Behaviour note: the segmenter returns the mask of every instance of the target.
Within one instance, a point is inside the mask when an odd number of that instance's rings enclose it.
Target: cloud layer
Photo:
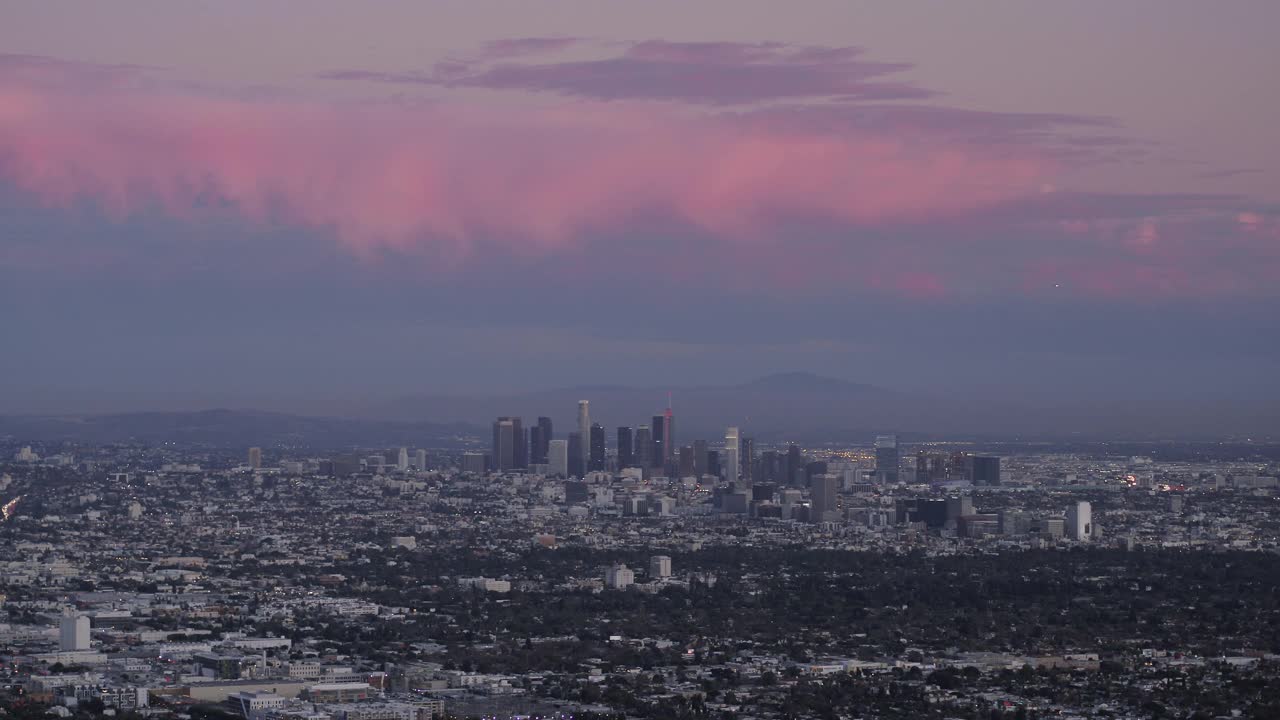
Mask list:
[[[27,56],[0,57],[0,177],[49,207],[70,208],[89,202],[116,218],[158,211],[183,220],[230,213],[252,222],[300,226],[367,258],[389,252],[429,258],[443,268],[552,257],[586,277],[626,257],[629,270],[684,276],[691,282],[789,287],[850,282],[864,289],[929,299],[996,286],[1034,292],[1052,286],[1112,294],[1253,293],[1277,267],[1275,219],[1232,198],[1087,196],[1053,191],[1059,167],[1124,141],[1107,120],[1069,115],[982,112],[902,101],[932,94],[885,78],[906,66],[869,61],[860,49],[645,41],[604,59],[542,61],[582,44],[570,38],[526,38],[490,43],[477,56],[421,75],[341,71],[328,77],[556,93],[572,97],[557,104],[464,101],[340,103],[207,92],[140,67],[83,65]],[[625,243],[660,235],[665,254],[637,253]]]

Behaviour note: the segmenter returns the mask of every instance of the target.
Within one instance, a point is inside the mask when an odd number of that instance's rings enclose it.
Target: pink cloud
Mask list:
[[[134,88],[78,93],[0,76],[0,171],[12,183],[55,207],[91,199],[116,217],[156,208],[180,218],[227,207],[253,221],[285,222],[333,232],[354,251],[433,249],[445,257],[462,257],[480,242],[520,255],[576,246],[587,235],[612,232],[639,218],[654,217],[695,228],[725,242],[763,241],[783,218],[810,217],[858,226],[964,213],[1037,191],[1052,164],[1032,150],[969,145],[922,133],[909,139],[867,130],[785,131],[712,115],[692,115],[668,104],[576,102],[554,108],[370,105],[357,107],[289,100],[213,97],[175,89]]]

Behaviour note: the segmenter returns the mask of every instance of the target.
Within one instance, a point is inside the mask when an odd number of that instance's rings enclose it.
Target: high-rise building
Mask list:
[[[248,452],[248,465],[252,470],[260,469],[262,464],[262,451],[260,447],[251,447]]]
[[[725,479],[731,482],[737,481],[739,477],[739,429],[735,427],[730,427],[726,429],[724,451],[721,456]]]
[[[899,456],[896,435],[882,435],[876,437],[875,444],[876,470],[877,481],[884,483],[896,483],[898,479],[899,465]]]
[[[1071,539],[1084,542],[1089,540],[1095,535],[1091,516],[1091,504],[1086,501],[1079,501],[1068,506],[1065,523],[1065,531]]]
[[[567,477],[569,474],[569,468],[568,441],[563,439],[550,440],[548,455],[548,471],[549,475]]]
[[[525,467],[527,455],[525,439],[521,419],[517,417],[501,416],[493,424],[493,435],[492,454],[495,471],[504,472]]]
[[[799,447],[792,443],[788,448],[785,466],[786,484],[790,487],[798,487],[803,469],[803,458]]]
[[[530,465],[542,464],[546,462],[541,454],[542,438],[542,429],[537,425],[533,425],[528,429],[529,443],[528,455],[530,460]]]
[[[427,453],[425,449],[418,449],[415,453],[414,466],[420,471],[425,471],[427,462]]]
[[[578,431],[580,438],[579,459],[585,469],[589,461],[589,443],[591,422],[589,408],[589,401],[581,399],[578,403]]]
[[[72,613],[68,613],[61,616],[60,623],[59,650],[65,652],[85,651],[90,649],[90,629],[91,623],[89,617]]]
[[[585,476],[586,462],[583,451],[584,443],[583,436],[577,432],[573,432],[569,434],[567,442],[568,466],[568,476],[581,478]]]
[[[671,557],[663,555],[650,556],[649,567],[649,574],[650,579],[666,578],[671,576],[672,572],[671,563]]]
[[[678,476],[682,478],[695,476],[695,462],[694,447],[685,445],[681,447],[678,454]]]
[[[755,462],[754,443],[753,438],[742,438],[740,443],[739,462],[739,469],[743,482],[749,485],[753,482],[753,474]]]
[[[663,467],[666,462],[666,455],[667,449],[664,444],[665,440],[665,417],[662,415],[653,415],[651,421],[651,444],[649,453],[650,465],[653,467]]]
[[[810,521],[816,523],[828,521],[835,513],[837,509],[836,492],[837,476],[829,473],[820,473],[812,476],[810,480]]]
[[[647,469],[652,467],[651,455],[652,447],[652,432],[648,425],[642,425],[636,428],[634,435],[634,466]]]
[[[634,432],[632,428],[628,426],[619,426],[617,429],[617,444],[618,468],[626,468],[635,466],[634,450]]]
[[[996,456],[987,456],[973,455],[968,458],[969,480],[976,486],[995,486],[1001,483],[1000,467],[1000,458]]]
[[[708,456],[709,448],[706,440],[695,440],[693,448],[694,475],[698,477],[711,473],[708,462]]]
[[[605,457],[606,451],[605,430],[603,426],[597,423],[592,423],[590,430],[590,445],[588,471],[601,471],[605,469]]]
[[[404,472],[408,470],[409,464],[409,455],[406,447],[400,447],[398,453],[396,466],[398,471]]]
[[[544,464],[548,462],[549,443],[553,438],[553,431],[552,420],[548,417],[542,416],[537,419],[536,427],[537,433],[537,445],[533,444],[533,436],[531,427],[531,463]]]
[[[461,461],[461,468],[464,473],[477,474],[484,474],[491,465],[492,461],[491,457],[485,453],[471,452],[467,452],[463,454]]]

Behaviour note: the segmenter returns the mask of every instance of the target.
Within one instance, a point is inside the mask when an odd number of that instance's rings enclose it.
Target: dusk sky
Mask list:
[[[1280,2],[1163,0],[971,3],[723,0],[623,2],[60,2],[10,0],[0,11],[0,388],[14,411],[225,405],[332,412],[359,398],[424,392],[501,391],[606,383],[658,386],[739,382],[770,372],[805,371],[902,390],[995,396],[1044,404],[1139,403],[1176,412],[1280,404],[1280,43]]]

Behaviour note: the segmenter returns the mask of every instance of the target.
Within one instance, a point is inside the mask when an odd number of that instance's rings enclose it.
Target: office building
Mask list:
[[[973,455],[968,458],[969,481],[976,486],[997,486],[1001,483],[1000,468],[1000,458],[995,456],[987,456]]]
[[[748,485],[752,484],[755,461],[754,444],[753,438],[742,438],[740,442],[739,463],[739,470],[742,481]]]
[[[537,419],[536,425],[531,430],[530,435],[531,463],[544,464],[548,462],[549,445],[553,437],[553,431],[552,420],[548,417],[542,416]]]
[[[71,652],[86,651],[90,649],[90,620],[87,616],[69,613],[63,615],[60,620],[59,651],[64,652]]]
[[[634,450],[634,429],[628,426],[618,426],[616,432],[618,466],[619,469],[631,467],[635,467]]]
[[[898,482],[899,458],[896,435],[882,435],[876,437],[875,444],[876,470],[877,480],[882,483],[894,483]]]
[[[665,415],[655,415],[652,417],[651,436],[650,465],[655,468],[661,467],[665,468],[669,459],[668,455],[669,449],[666,443],[667,428]]]
[[[634,572],[627,568],[625,564],[611,566],[606,572],[605,578],[607,587],[620,590],[625,589],[634,583]]]
[[[605,458],[606,448],[604,427],[597,423],[592,423],[590,430],[590,445],[588,471],[603,471],[605,468]]]
[[[586,464],[586,459],[584,455],[583,448],[586,444],[583,439],[583,435],[577,432],[571,432],[568,437],[567,443],[568,465],[567,476],[581,478],[585,476]]]
[[[650,557],[649,566],[649,575],[650,579],[658,579],[670,577],[672,573],[671,564],[671,557],[663,555],[659,555]]]
[[[652,432],[648,425],[642,425],[635,429],[634,438],[634,462],[633,466],[643,468],[647,471],[652,465],[651,459],[652,441]]]
[[[488,455],[484,453],[470,452],[463,453],[461,464],[461,470],[466,473],[477,474],[484,474],[487,470],[490,463],[490,459]]]
[[[682,478],[687,477],[691,477],[695,475],[695,459],[694,448],[691,446],[682,446],[678,453],[678,463],[677,475]]]
[[[590,421],[589,401],[581,399],[578,403],[578,427],[579,439],[578,458],[583,468],[587,467],[589,460],[589,447],[591,420]]]
[[[837,513],[836,487],[838,479],[836,475],[828,473],[817,473],[810,478],[810,521],[815,523],[824,522],[836,519]]]
[[[785,482],[790,487],[796,487],[800,484],[800,479],[803,468],[803,460],[801,452],[797,445],[791,444],[788,448],[786,460],[785,474],[786,472]]]
[[[521,419],[517,417],[502,416],[498,418],[493,425],[492,456],[495,470],[499,472],[505,472],[526,467],[526,444]]]
[[[1078,501],[1069,506],[1066,514],[1064,530],[1070,539],[1083,542],[1089,541],[1094,536],[1091,514],[1091,504],[1086,501]]]
[[[409,467],[409,457],[407,449],[408,448],[402,447],[398,450],[396,465],[397,470],[401,472],[407,471]]]
[[[723,477],[730,482],[736,481],[740,475],[738,467],[740,450],[739,443],[739,429],[735,427],[730,427],[726,429],[724,451],[720,458],[724,472]]]
[[[703,440],[695,440],[693,448],[694,475],[700,477],[704,475],[711,474],[708,463],[708,454],[709,450],[707,441]]]
[[[262,464],[262,451],[260,447],[251,447],[248,452],[248,466],[252,469],[256,470],[261,468]]]
[[[427,462],[427,454],[425,449],[417,449],[415,455],[414,464],[417,470],[422,471],[426,470]]]
[[[555,476],[568,477],[569,473],[568,450],[568,441],[563,439],[550,440],[548,454],[548,474]]]

